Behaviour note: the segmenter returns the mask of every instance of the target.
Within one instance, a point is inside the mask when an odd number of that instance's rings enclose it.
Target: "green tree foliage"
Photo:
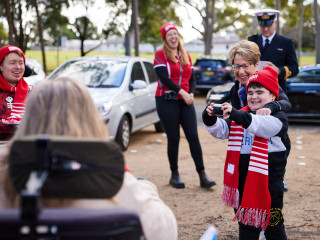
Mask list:
[[[39,34],[37,26],[37,21],[34,8],[31,0],[6,0],[4,1],[0,1],[0,15],[7,18],[6,19],[9,25],[8,19],[5,6],[5,2],[9,2],[10,11],[9,13],[13,22],[12,30],[13,34],[13,40],[12,44],[19,46],[21,49],[25,50],[30,43],[35,43],[33,44],[39,45]],[[44,41],[46,45],[55,44],[58,34],[69,36],[76,36],[73,32],[67,28],[69,21],[67,17],[61,14],[63,7],[69,7],[69,0],[37,0],[39,12],[43,23],[44,36],[46,37]],[[25,16],[29,15],[27,16],[30,18],[27,22]]]
[[[26,21],[24,18],[26,11],[30,11],[32,7],[28,2],[21,0],[5,0],[0,2],[1,6],[1,15],[6,17],[9,27],[9,44],[15,45],[19,47],[24,51],[26,50],[29,39],[29,33],[36,29],[36,25],[30,25],[30,21]]]
[[[302,49],[303,51],[307,50],[314,49],[315,45],[314,41],[315,37],[315,25],[313,17],[313,6],[312,4],[308,4],[304,6],[303,17],[303,24],[302,45]],[[291,38],[294,39],[294,42],[296,46],[299,40],[298,37],[298,32],[299,10],[296,5],[293,5],[288,7],[288,12],[290,12],[290,15],[285,15],[287,24],[283,26],[282,30],[282,34]]]
[[[181,25],[180,21],[176,14],[175,10],[175,6],[176,0],[138,0],[138,12],[139,34],[139,38],[141,42],[147,42],[153,44],[158,44],[162,42],[160,31],[161,25],[169,21],[179,25],[177,26]],[[105,0],[110,9],[112,9],[112,13],[107,21],[105,29],[104,28],[103,32],[107,38],[110,34],[118,34],[126,32],[131,32],[133,28],[132,11],[132,0]]]
[[[127,26],[131,18],[128,17],[129,13],[131,14],[129,1],[107,0],[106,1],[106,2],[109,12],[109,16],[105,23],[105,27],[102,31],[103,34],[106,39],[110,36],[113,35],[117,35],[119,36],[126,32],[128,27]]]
[[[99,47],[102,43],[102,41],[96,46],[86,51],[84,49],[84,44],[85,40],[92,39],[100,39],[100,35],[98,33],[97,28],[89,18],[87,17],[89,9],[93,7],[95,2],[95,0],[71,0],[72,5],[76,5],[80,4],[84,7],[86,11],[86,15],[78,17],[72,25],[74,27],[76,36],[80,41],[80,46],[81,56],[84,56],[91,51]]]
[[[3,25],[4,24],[0,22],[0,47],[6,44],[7,44],[8,39],[8,35],[5,30]]]
[[[299,30],[300,10],[303,9],[302,20],[302,26],[301,32],[302,30],[301,43],[301,51],[309,51],[315,48],[315,23],[313,13],[313,2],[301,0],[285,1],[282,0],[280,4],[281,6],[280,12],[281,17],[280,22],[281,20],[281,34],[282,34],[293,39],[297,50],[299,45]],[[269,0],[265,2],[269,8],[274,8],[274,0]]]
[[[81,52],[81,56],[84,56],[89,52],[93,50],[91,49],[87,51],[84,51],[84,41],[88,39],[92,36],[95,36],[97,33],[97,29],[90,20],[90,19],[85,16],[83,16],[78,18],[77,18],[74,25],[77,31],[76,30],[76,34],[80,40],[81,44],[80,48]]]
[[[202,26],[196,26],[193,22],[192,28],[198,31],[201,35],[204,41],[205,45],[204,54],[211,54],[212,42],[213,34],[218,32],[223,29],[227,29],[228,27],[233,26],[236,22],[240,22],[244,23],[248,21],[248,15],[244,13],[239,9],[239,5],[246,3],[251,4],[247,1],[237,0],[210,0],[212,1],[204,0],[183,0],[184,4],[188,5],[198,12],[202,19]],[[190,17],[191,21],[192,19],[191,15]]]
[[[143,0],[145,1],[139,0],[139,13],[140,27],[139,25],[140,33],[140,40],[143,42],[147,42],[153,44],[158,44],[162,42],[160,28],[163,24],[167,22],[171,22],[178,26],[182,26],[181,25],[180,21],[176,14],[175,9],[175,5],[176,1],[168,0]]]
[[[65,6],[66,8],[70,7],[70,4],[68,0],[51,0],[49,1],[41,1],[42,5],[41,8],[46,10],[45,11],[42,15],[43,23],[45,31],[46,29],[47,36],[49,36],[48,40],[47,38],[47,43],[51,45],[55,45],[59,44],[59,40],[61,36],[67,36],[68,39],[72,39],[76,38],[76,34],[73,30],[67,27],[70,25],[69,20],[67,16],[62,15],[62,10]]]

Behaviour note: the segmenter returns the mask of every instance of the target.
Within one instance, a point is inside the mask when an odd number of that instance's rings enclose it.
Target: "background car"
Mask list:
[[[42,66],[37,60],[33,59],[26,58],[26,64],[32,71],[30,76],[24,78],[29,85],[31,85],[35,86],[45,79],[46,77],[46,75],[44,71]]]
[[[214,56],[201,56],[197,58],[197,59],[194,65],[194,71],[196,82],[196,89],[209,89],[215,86],[224,84],[228,82],[232,81],[231,67],[228,62],[228,58],[221,56],[222,57]]]
[[[154,123],[156,132],[162,132],[163,129],[156,111],[155,98],[154,97],[157,85],[157,76],[153,68],[153,64],[150,60],[138,57],[120,57],[98,56],[96,57],[83,57],[70,60],[61,65],[48,76],[46,80],[52,80],[55,78],[64,76],[75,78],[87,85],[90,93],[100,114],[102,119],[107,123],[109,138],[119,143],[122,149],[126,150],[129,145],[131,132],[132,133]]]
[[[291,122],[296,120],[301,121],[307,121],[320,122],[320,109],[319,105],[320,101],[320,65],[313,65],[311,66],[301,67],[297,76],[292,78],[287,79],[287,95],[290,101],[292,106],[292,110],[287,114]],[[206,99],[207,104],[211,102],[217,103],[230,102],[230,90],[235,83],[228,83],[223,85],[215,87],[209,90]]]
[[[298,75],[295,77],[287,79],[287,95],[292,105],[292,110],[288,114],[289,119],[294,120],[302,120],[306,121],[311,119],[320,121],[320,68],[320,64],[316,65],[308,66],[300,68]]]

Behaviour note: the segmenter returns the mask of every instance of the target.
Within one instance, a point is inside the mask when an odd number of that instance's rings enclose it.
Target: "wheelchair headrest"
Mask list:
[[[48,171],[48,176],[44,183],[41,193],[42,197],[53,198],[111,198],[118,192],[121,187],[124,176],[124,159],[121,151],[116,143],[103,140],[58,136],[51,136],[35,135],[20,138],[14,141],[10,153],[10,162],[9,166],[10,177],[16,191],[20,193],[25,186],[31,172],[38,171]]]

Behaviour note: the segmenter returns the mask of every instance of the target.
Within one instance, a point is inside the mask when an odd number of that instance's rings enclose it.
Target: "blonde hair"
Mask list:
[[[5,170],[4,174],[1,174],[1,178],[8,203],[7,204],[12,207],[17,205],[18,196],[13,187],[9,178],[8,167],[10,144],[17,138],[24,136],[38,134],[45,134],[52,135],[94,138],[98,138],[107,140],[108,136],[106,126],[100,117],[86,86],[78,81],[70,78],[63,77],[52,80],[46,80],[34,88],[28,96],[24,116],[14,136],[8,145],[8,149],[2,163]],[[51,205],[57,203],[61,205],[71,205],[72,201],[61,200],[61,201],[48,200],[45,205]]]
[[[23,119],[18,129],[15,134],[15,137],[19,137],[34,134],[64,135],[65,136],[107,138],[106,126],[101,119],[86,86],[78,81],[70,78],[63,77],[52,80],[47,80],[35,87],[27,98],[26,109]]]
[[[253,42],[246,40],[242,40],[234,45],[229,52],[229,60],[232,65],[234,62],[235,55],[238,54],[240,55],[250,63],[253,64],[257,64],[259,61],[261,56],[259,48],[257,44]]]
[[[182,66],[192,64],[189,61],[189,60],[188,56],[181,43],[180,39],[178,39],[178,50],[180,53],[181,54],[180,61],[182,65]],[[174,52],[169,46],[164,37],[163,42],[163,49],[165,53],[169,59],[170,60],[175,63],[177,63],[177,60],[174,54]]]

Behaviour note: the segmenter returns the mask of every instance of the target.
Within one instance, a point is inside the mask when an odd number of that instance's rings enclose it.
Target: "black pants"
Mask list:
[[[180,123],[185,135],[187,140],[189,144],[190,151],[198,172],[204,169],[202,151],[198,135],[196,113],[193,105],[188,105],[182,100],[165,100],[164,97],[156,97],[156,105],[158,114],[161,121],[164,127],[167,137],[168,141],[167,152],[171,171],[175,171],[178,170],[178,155],[180,136]]]
[[[271,218],[268,226],[264,234],[265,234],[266,240],[285,240],[287,239],[285,230],[284,225],[284,219],[282,214],[283,202],[283,181],[280,177],[280,179],[269,179],[269,190],[271,197],[272,201],[271,206]],[[256,228],[239,223],[239,240],[259,240],[259,234],[260,236],[261,229]]]
[[[261,230],[253,227],[248,226],[241,224],[239,224],[239,240],[257,240],[261,239],[259,238]],[[283,224],[271,230],[269,226],[264,233],[266,240],[287,240],[286,234],[285,231],[284,226]]]

